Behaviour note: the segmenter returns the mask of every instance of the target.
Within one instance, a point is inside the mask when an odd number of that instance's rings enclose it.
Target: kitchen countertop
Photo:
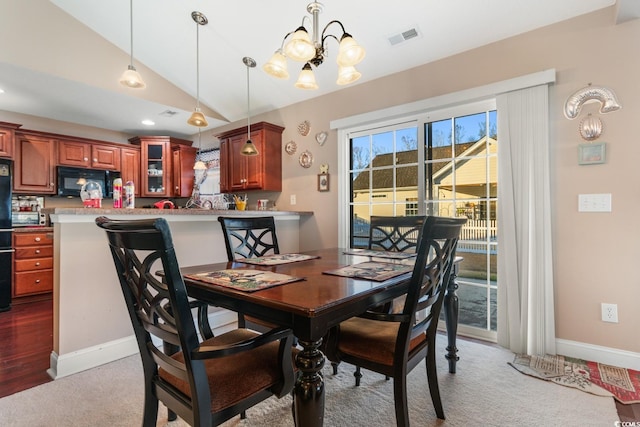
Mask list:
[[[314,212],[306,211],[297,211],[247,210],[243,211],[237,210],[188,209],[164,209],[142,208],[129,209],[97,208],[66,208],[57,207],[55,208],[43,208],[42,212],[49,215],[57,214],[58,215],[123,215],[188,215],[212,215],[219,216],[226,215],[255,217],[256,216],[284,216],[288,215],[311,216]]]
[[[32,226],[30,227],[14,227],[14,233],[23,233],[38,232],[42,233],[43,232],[51,232],[53,231],[53,227],[40,226]]]

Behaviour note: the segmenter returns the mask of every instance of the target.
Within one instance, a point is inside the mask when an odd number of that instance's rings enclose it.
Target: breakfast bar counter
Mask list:
[[[114,219],[144,219],[162,217],[169,223],[178,260],[182,267],[227,261],[223,233],[218,220],[219,216],[274,216],[281,253],[299,251],[300,224],[314,214],[310,212],[280,211],[252,211],[185,209],[110,209],[88,208],[47,208],[42,211],[48,214],[53,227],[54,237],[54,272],[53,293],[54,315],[53,350],[51,355],[49,375],[56,379],[137,353],[138,349],[119,285],[105,233],[95,225],[95,217],[104,216]],[[219,308],[210,312],[211,322],[221,330],[233,327],[237,319],[236,314]]]

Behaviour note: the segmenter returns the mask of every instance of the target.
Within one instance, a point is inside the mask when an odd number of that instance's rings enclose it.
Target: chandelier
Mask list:
[[[361,77],[361,73],[356,70],[354,66],[362,61],[365,55],[365,51],[345,29],[342,23],[337,20],[330,21],[321,32],[318,18],[323,6],[318,2],[313,2],[307,5],[307,10],[312,16],[312,30],[311,37],[304,25],[304,20],[310,18],[306,15],[302,21],[302,25],[295,30],[286,34],[280,47],[263,67],[264,71],[276,78],[286,79],[290,76],[287,70],[287,58],[304,63],[302,69],[295,86],[302,89],[318,89],[312,65],[317,67],[322,64],[327,56],[326,40],[331,38],[339,42],[338,53],[336,59],[338,66],[338,77],[336,83],[340,85],[346,85],[356,81]],[[339,39],[336,35],[326,33],[333,24],[340,27],[342,34]]]

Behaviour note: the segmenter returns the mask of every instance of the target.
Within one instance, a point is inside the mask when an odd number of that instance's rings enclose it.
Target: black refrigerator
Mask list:
[[[12,225],[12,208],[11,204],[12,192],[12,160],[0,159],[0,312],[9,310],[11,306],[12,272],[12,255],[14,251],[12,244],[12,236],[13,232]]]

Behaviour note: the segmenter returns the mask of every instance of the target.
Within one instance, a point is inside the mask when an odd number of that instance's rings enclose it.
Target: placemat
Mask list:
[[[352,277],[376,281],[383,281],[406,273],[412,271],[413,266],[404,264],[400,264],[377,262],[364,262],[362,263],[356,264],[343,267],[333,270],[324,271],[323,274],[327,274],[348,277]]]
[[[216,271],[184,275],[188,278],[248,292],[256,291],[283,284],[304,280],[303,278],[273,272],[250,269],[228,269]]]
[[[365,249],[351,249],[344,251],[345,254],[363,256],[394,259],[401,259],[399,260],[414,258],[418,254],[414,253],[402,252],[382,251],[378,251]]]
[[[319,258],[319,256],[308,255],[302,254],[292,254],[273,254],[260,257],[241,259],[235,261],[248,264],[263,265],[275,265],[291,263],[297,262],[304,261],[311,259]]]

